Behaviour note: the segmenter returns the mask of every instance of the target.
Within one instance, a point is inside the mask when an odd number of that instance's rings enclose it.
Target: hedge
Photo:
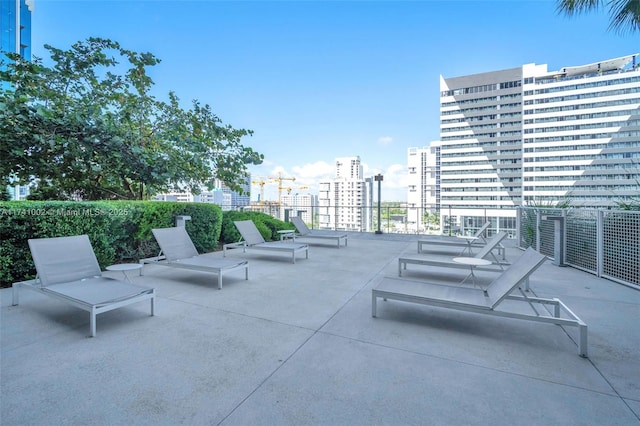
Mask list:
[[[186,228],[197,250],[202,253],[216,250],[219,245],[222,222],[222,210],[215,204],[144,201],[108,201],[86,202],[50,201],[9,201],[0,203],[0,287],[8,287],[14,282],[34,278],[35,271],[28,246],[27,239],[79,235],[84,234],[88,235],[101,268],[120,262],[136,262],[141,258],[157,255],[159,250],[150,229],[174,226],[175,216],[182,215],[192,216],[186,223]]]

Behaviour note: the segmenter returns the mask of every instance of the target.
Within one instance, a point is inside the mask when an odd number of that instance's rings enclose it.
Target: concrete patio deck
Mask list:
[[[589,325],[589,359],[578,357],[573,328],[445,310],[395,301],[379,302],[378,318],[371,317],[371,290],[384,276],[397,277],[397,256],[416,253],[416,236],[396,235],[350,234],[348,248],[311,243],[309,257],[292,264],[289,257],[267,252],[233,250],[226,256],[249,259],[249,281],[245,281],[243,272],[226,274],[222,290],[216,289],[216,275],[147,265],[143,277],[130,272],[131,282],[157,287],[156,315],[151,318],[147,302],[98,315],[96,338],[89,338],[89,314],[33,292],[21,292],[19,306],[11,306],[11,289],[0,290],[0,397],[2,425],[202,425],[488,425],[640,425],[640,291],[570,268],[560,268],[548,261],[531,277],[531,290],[540,297],[558,297]],[[410,268],[403,279],[461,279],[465,271]],[[507,259],[514,259],[520,250],[508,247]],[[108,276],[123,277],[120,272],[106,272]]]

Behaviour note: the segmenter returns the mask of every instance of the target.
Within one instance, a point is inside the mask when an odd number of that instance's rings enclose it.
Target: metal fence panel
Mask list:
[[[610,278],[624,282],[640,285],[640,212],[635,213],[618,211],[606,211],[603,215],[603,252],[602,273],[603,277]]]
[[[565,217],[565,228],[564,241],[559,242],[564,245],[565,261],[567,265],[628,285],[640,286],[640,211],[623,211],[588,209],[547,209],[522,207],[518,209],[518,245],[522,248],[534,247],[543,254],[553,257],[555,241],[553,221],[542,219],[549,215]]]
[[[566,264],[594,273],[598,273],[598,245],[597,222],[597,210],[585,209],[569,209],[566,214]]]

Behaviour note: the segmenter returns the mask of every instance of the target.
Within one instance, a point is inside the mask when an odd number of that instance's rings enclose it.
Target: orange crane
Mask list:
[[[261,178],[259,177],[260,180],[256,180],[251,182],[252,184],[261,186],[260,187],[260,194],[259,199],[258,201],[260,205],[264,205],[264,186],[267,182]]]
[[[288,191],[287,192],[289,195],[294,188],[290,187],[280,187],[279,189]],[[307,189],[310,187],[306,186],[301,186],[294,189],[301,190]]]
[[[285,177],[282,177],[282,173],[278,173],[278,177],[270,177],[269,179],[278,183],[278,203],[281,204],[281,192],[283,188],[282,183],[284,181],[291,181],[293,182],[297,179],[294,177],[289,178]]]
[[[294,177],[283,177],[282,173],[278,173],[278,176],[257,176],[256,179],[251,182],[252,184],[260,186],[260,193],[259,204],[263,205],[265,201],[264,198],[264,185],[267,183],[278,183],[278,203],[281,204],[281,191],[286,188],[282,186],[283,181],[294,181],[297,179]]]

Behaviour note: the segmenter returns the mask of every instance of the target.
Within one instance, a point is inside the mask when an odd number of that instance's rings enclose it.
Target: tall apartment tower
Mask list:
[[[9,53],[19,53],[23,58],[31,60],[31,14],[34,8],[34,0],[0,0],[0,50]]]
[[[560,198],[566,198],[575,206],[602,207],[615,207],[617,202],[624,202],[640,195],[640,67],[637,54],[581,66],[567,67],[548,73],[545,66],[525,65],[523,87],[524,94],[523,119],[523,204],[549,204]]]
[[[440,145],[439,141],[432,141],[429,146],[421,148],[409,148],[407,164],[409,186],[408,187],[407,206],[408,210],[407,217],[407,228],[414,232],[422,232],[425,230],[424,223],[425,212],[431,214],[439,211],[441,206],[440,185]]]
[[[335,158],[336,172],[335,177],[332,181],[320,182],[319,187],[318,203],[319,209],[318,221],[320,229],[334,229],[367,232],[372,231],[373,185],[373,178],[364,178],[362,165],[359,156]]]
[[[637,63],[638,54],[581,66],[567,67],[549,73],[546,65],[527,64],[517,68],[452,78],[440,78],[440,141],[434,146],[439,147],[440,173],[440,211],[444,221],[464,230],[476,228],[486,219],[492,220],[493,229],[515,229],[515,206],[538,205],[551,206],[565,200],[575,206],[594,207],[611,207],[638,194],[638,178],[640,174],[640,68]],[[420,186],[419,178],[426,172],[421,170],[412,175],[410,170],[410,185]],[[426,199],[429,195],[421,188],[419,198]],[[414,161],[410,149],[408,162]]]
[[[0,0],[0,49],[2,61],[6,61],[5,53],[16,53],[21,55],[23,59],[31,60],[31,14],[34,8],[34,0]],[[24,200],[30,192],[28,186],[16,186],[7,188],[10,193],[12,198],[16,200]],[[0,82],[0,89],[5,90],[12,88],[7,82]]]

